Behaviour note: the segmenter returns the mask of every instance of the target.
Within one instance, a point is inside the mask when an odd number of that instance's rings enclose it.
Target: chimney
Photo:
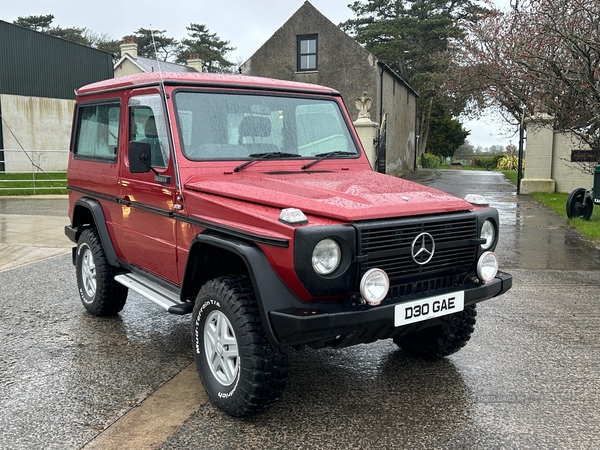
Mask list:
[[[203,62],[199,57],[199,55],[195,54],[190,54],[190,56],[188,60],[187,61],[187,66],[191,68],[196,70],[198,72],[203,72]]]
[[[133,37],[128,37],[124,39],[124,42],[120,45],[121,55],[122,56],[123,56],[127,53],[128,55],[134,59],[138,59],[138,46],[134,41]]]

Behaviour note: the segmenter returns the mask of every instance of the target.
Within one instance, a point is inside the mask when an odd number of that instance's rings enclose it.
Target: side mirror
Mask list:
[[[128,153],[129,169],[131,173],[148,173],[151,169],[150,161],[151,159],[151,151],[150,144],[136,141],[130,141],[129,146]]]

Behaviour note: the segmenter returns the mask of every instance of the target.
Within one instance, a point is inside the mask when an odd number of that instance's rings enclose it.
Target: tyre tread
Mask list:
[[[219,295],[230,307],[230,312],[236,325],[238,342],[241,357],[241,348],[245,349],[245,366],[240,365],[241,374],[240,385],[241,394],[235,396],[235,400],[229,403],[220,402],[205,386],[206,391],[210,398],[229,414],[235,417],[242,417],[259,411],[269,406],[278,400],[281,396],[285,387],[288,363],[286,354],[273,347],[266,337],[254,293],[248,278],[244,275],[231,275],[213,279],[203,286],[197,298],[201,298],[204,292],[212,292]]]
[[[115,315],[122,310],[126,302],[128,292],[127,288],[114,280],[114,268],[108,262],[97,231],[95,228],[87,228],[82,233],[79,239],[78,250],[80,245],[85,244],[89,247],[93,255],[96,268],[96,291],[93,302],[90,303],[82,302],[85,308],[94,315],[99,316],[111,316]]]

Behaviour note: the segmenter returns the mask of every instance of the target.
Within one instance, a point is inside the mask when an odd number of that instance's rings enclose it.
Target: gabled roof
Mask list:
[[[184,72],[193,73],[198,71],[190,67],[173,63],[161,61],[144,57],[133,58],[129,54],[125,53],[114,65],[115,70],[124,60],[128,60],[142,71],[147,73],[158,72]]]
[[[309,0],[305,0],[301,7],[295,13],[246,61],[240,66],[243,68],[248,67],[252,59],[269,45],[270,41],[274,39],[287,28],[294,28],[295,24],[301,24],[302,29],[306,30],[306,34],[312,34],[317,32],[319,27],[325,27],[335,33],[338,45],[351,46],[361,50],[376,64],[383,70],[403,85],[413,94],[419,98],[419,94],[410,86],[410,84],[405,80],[390,67],[370,52],[317,9]],[[306,17],[317,18],[318,26],[314,21],[308,21]],[[355,64],[357,61],[349,61],[348,64]],[[269,57],[273,57],[270,52]]]

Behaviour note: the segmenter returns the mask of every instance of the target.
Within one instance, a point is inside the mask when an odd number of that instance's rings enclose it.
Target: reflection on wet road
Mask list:
[[[567,228],[562,220],[527,197],[517,197],[512,186],[498,173],[448,171],[419,174],[423,183],[463,196],[468,192],[482,193],[500,213],[503,228],[498,252],[504,269],[514,275],[514,288],[502,297],[478,305],[478,323],[470,343],[458,353],[440,361],[424,361],[403,353],[390,340],[339,350],[306,350],[290,353],[290,377],[282,399],[265,413],[246,419],[233,419],[206,402],[157,447],[164,449],[284,449],[513,448],[600,448],[597,426],[600,421],[600,278],[598,250]],[[69,254],[0,272],[2,350],[0,357],[0,449],[80,449],[120,419],[130,417],[130,410],[149,399],[192,362],[188,317],[171,316],[132,293],[119,317],[100,319],[89,316],[80,304]],[[104,448],[135,448],[133,442],[117,436]],[[132,432],[148,433],[139,420],[127,422]],[[161,412],[166,416],[182,407],[175,400]]]

